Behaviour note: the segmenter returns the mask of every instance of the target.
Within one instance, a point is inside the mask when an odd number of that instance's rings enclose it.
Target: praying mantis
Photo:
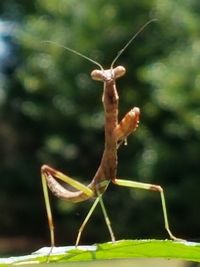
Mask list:
[[[79,229],[75,245],[78,246],[81,238],[82,233],[86,225],[97,205],[100,204],[104,217],[112,242],[115,242],[115,236],[111,226],[111,222],[109,218],[103,202],[102,196],[110,183],[120,186],[153,191],[158,192],[160,195],[163,214],[164,224],[166,230],[172,240],[181,240],[173,235],[170,229],[169,225],[164,192],[161,186],[159,185],[145,183],[129,180],[117,179],[117,167],[118,163],[117,158],[117,152],[122,143],[126,142],[127,137],[137,129],[139,123],[140,109],[137,107],[132,108],[119,123],[118,120],[118,106],[119,98],[116,86],[116,80],[124,75],[127,70],[122,66],[113,67],[117,60],[124,51],[141,31],[154,20],[154,19],[147,22],[128,42],[118,53],[111,65],[110,69],[104,69],[99,63],[72,49],[67,47],[63,47],[67,50],[80,56],[97,65],[101,69],[93,70],[90,77],[94,80],[103,82],[103,92],[102,99],[105,117],[105,144],[103,154],[98,168],[91,182],[86,186],[83,184],[63,173],[47,165],[43,165],[41,168],[41,175],[43,191],[47,215],[49,227],[51,244],[51,250],[55,246],[54,227],[48,189],[57,197],[61,199],[75,203],[85,201],[92,198],[95,199],[93,204],[82,224]],[[72,187],[74,190],[72,191],[63,187],[59,181],[61,181]],[[54,43],[50,41],[43,41],[47,43]]]

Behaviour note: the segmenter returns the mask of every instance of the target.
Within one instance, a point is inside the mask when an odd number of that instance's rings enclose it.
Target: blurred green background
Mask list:
[[[4,22],[12,24],[11,34],[14,50],[7,63],[6,68],[2,68],[0,76],[0,174],[1,178],[0,191],[0,253],[11,253],[15,250],[28,251],[49,244],[49,235],[40,177],[40,165],[48,164],[87,184],[92,178],[99,164],[104,145],[102,97],[102,84],[91,80],[90,73],[95,67],[89,62],[56,46],[43,44],[42,40],[50,40],[62,45],[68,46],[96,60],[107,68],[123,45],[150,19],[157,18],[157,22],[153,23],[144,30],[118,60],[117,64],[125,66],[128,74],[117,82],[120,99],[120,118],[135,105],[141,108],[141,121],[138,129],[134,136],[129,137],[128,146],[122,146],[119,152],[119,164],[118,177],[159,184],[165,189],[171,229],[176,236],[189,240],[200,241],[200,181],[199,177],[200,169],[200,6],[199,0],[139,0],[108,1],[102,0],[79,1],[75,0],[40,0],[36,1],[10,0],[0,2],[0,19]],[[169,238],[164,227],[159,193],[122,188],[111,185],[104,196],[105,201],[117,239],[152,238]],[[78,204],[67,203],[51,197],[55,220],[57,245],[74,245],[78,229],[92,203],[91,201]],[[109,237],[100,208],[98,208],[86,228],[81,240],[81,244],[109,241]]]

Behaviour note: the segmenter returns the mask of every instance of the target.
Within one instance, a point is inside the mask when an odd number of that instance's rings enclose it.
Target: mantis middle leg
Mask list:
[[[105,222],[107,226],[111,237],[111,240],[114,244],[115,240],[115,236],[111,226],[111,222],[109,218],[103,201],[102,196],[100,193],[99,195],[94,202],[87,215],[84,220],[79,229],[78,234],[76,241],[76,246],[78,246],[82,233],[86,225],[90,218],[98,203],[100,203],[101,208],[104,216]]]

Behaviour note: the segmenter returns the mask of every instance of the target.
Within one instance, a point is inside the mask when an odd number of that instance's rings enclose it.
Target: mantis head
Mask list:
[[[102,70],[93,70],[91,73],[91,78],[94,80],[101,81],[105,82],[104,81],[114,80],[118,78],[123,76],[125,74],[126,70],[123,66],[119,66],[117,67],[105,70],[104,69]]]

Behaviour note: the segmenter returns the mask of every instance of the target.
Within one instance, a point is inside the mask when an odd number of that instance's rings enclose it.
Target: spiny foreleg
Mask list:
[[[137,129],[139,123],[139,119],[140,111],[138,107],[135,107],[129,111],[120,122],[116,127],[114,130],[114,135],[118,143],[118,148],[123,142],[127,143],[126,142],[127,137]]]

